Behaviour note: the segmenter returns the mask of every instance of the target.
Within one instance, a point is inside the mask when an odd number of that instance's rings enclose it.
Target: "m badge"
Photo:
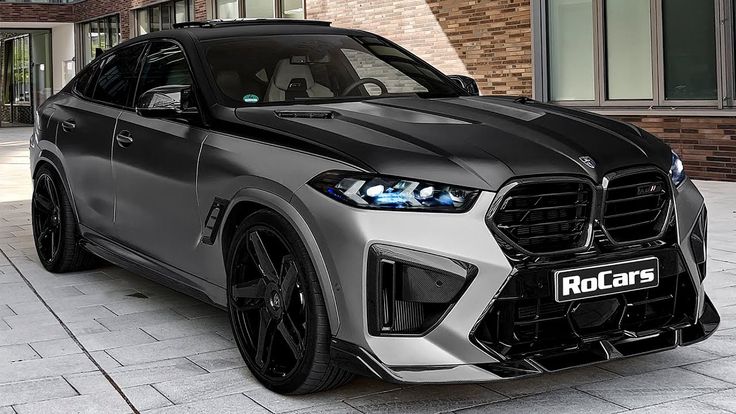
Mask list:
[[[596,163],[591,157],[587,156],[578,157],[580,158],[578,159],[584,164],[590,168],[593,169],[597,168],[596,167]]]

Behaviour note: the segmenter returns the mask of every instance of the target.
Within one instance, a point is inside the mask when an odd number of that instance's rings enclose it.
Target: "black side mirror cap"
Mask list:
[[[480,94],[479,88],[476,81],[472,78],[464,75],[448,75],[448,78],[452,81],[459,87],[472,96],[479,96]]]

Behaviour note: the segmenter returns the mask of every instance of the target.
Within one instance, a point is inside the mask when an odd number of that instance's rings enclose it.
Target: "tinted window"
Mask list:
[[[87,68],[80,74],[78,78],[75,82],[74,87],[75,91],[79,94],[86,97],[91,97],[91,94],[94,90],[95,79],[99,72],[99,63],[96,63]]]
[[[166,42],[153,43],[147,55],[143,66],[141,78],[137,91],[136,103],[138,103],[141,95],[147,91],[156,88],[164,86],[183,85],[192,85],[192,80],[187,62],[184,54],[180,47],[174,44]]]
[[[121,50],[106,59],[103,64],[101,71],[94,90],[93,98],[97,100],[116,105],[123,106],[128,106],[129,98],[131,92],[135,87],[137,79],[137,67],[140,57],[145,45],[142,43]]]

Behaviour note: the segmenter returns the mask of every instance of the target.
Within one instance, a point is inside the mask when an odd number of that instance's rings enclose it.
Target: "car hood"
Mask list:
[[[653,136],[627,124],[586,112],[510,98],[488,97],[467,97],[432,99],[398,97],[352,102],[322,104],[273,106],[235,109],[235,115],[240,123],[277,132],[330,149],[355,161],[356,165],[382,174],[419,179],[495,191],[512,178],[545,175],[569,175],[586,176],[597,182],[612,171],[636,166],[653,165],[665,171],[670,169],[671,156],[667,145]]]

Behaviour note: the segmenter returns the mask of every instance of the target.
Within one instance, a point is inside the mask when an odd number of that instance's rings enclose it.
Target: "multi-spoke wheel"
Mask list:
[[[352,376],[330,363],[329,356],[330,331],[324,302],[316,275],[305,247],[289,223],[273,212],[263,210],[248,216],[237,229],[228,254],[229,296],[229,310],[233,331],[240,350],[247,364],[256,377],[268,387],[278,392],[297,394],[313,392],[339,386],[350,380]]]
[[[32,225],[36,249],[42,264],[48,271],[59,272],[74,271],[89,267],[94,261],[94,257],[83,249],[78,242],[77,235],[77,223],[68,197],[56,173],[50,167],[42,166],[38,171],[34,180],[34,189],[31,206],[32,210]]]

